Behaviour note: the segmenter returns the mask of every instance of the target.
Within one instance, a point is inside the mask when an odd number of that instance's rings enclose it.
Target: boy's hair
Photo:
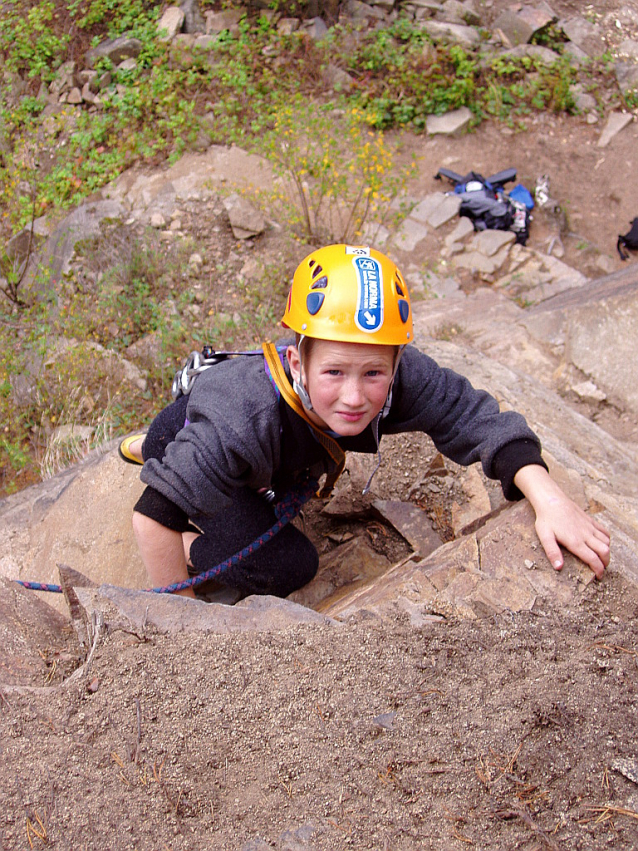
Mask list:
[[[309,356],[315,341],[318,338],[309,337],[295,332],[295,346],[299,351],[299,345],[303,340],[303,356],[305,360]],[[399,346],[388,346],[388,347],[392,348],[394,353],[393,362],[396,366],[397,356],[401,347]]]
[[[307,356],[310,351],[312,347],[312,342],[314,338],[308,337],[299,333],[295,333],[295,345],[298,350],[301,342],[303,341],[304,352],[304,356]]]

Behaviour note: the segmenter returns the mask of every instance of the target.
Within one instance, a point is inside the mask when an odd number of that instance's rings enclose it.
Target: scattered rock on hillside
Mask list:
[[[493,24],[495,30],[502,35],[506,46],[511,47],[528,43],[536,33],[554,19],[554,15],[542,9],[524,6],[518,11],[505,11],[498,16]]]
[[[430,20],[426,20],[420,24],[423,30],[436,41],[442,41],[457,44],[468,50],[472,50],[478,47],[481,41],[479,33],[472,27],[439,21]]]
[[[200,10],[199,4],[197,0],[183,0],[179,7],[184,15],[183,31],[188,34],[193,34],[204,33],[206,29],[206,24]]]
[[[607,122],[597,143],[598,148],[607,147],[611,140],[629,124],[633,121],[633,116],[629,113],[612,112],[608,117]]]
[[[97,46],[90,49],[85,56],[85,61],[90,68],[94,66],[99,58],[108,58],[115,66],[127,58],[136,58],[140,54],[142,47],[141,40],[124,35],[114,39],[108,39],[102,42]]]
[[[600,27],[580,15],[559,21],[559,26],[571,42],[581,49],[590,57],[602,55],[605,52],[606,46]]]
[[[218,34],[226,30],[232,33],[237,33],[239,28],[239,21],[247,12],[241,7],[234,8],[230,7],[219,12],[209,11],[205,12],[206,26],[206,35]]]
[[[291,601],[269,596],[249,597],[231,606],[194,600],[171,594],[160,594],[106,585],[94,588],[75,587],[75,592],[85,614],[85,620],[90,623],[98,618],[108,625],[109,631],[121,630],[142,636],[148,631],[164,634],[169,633],[227,634],[237,632],[264,632],[301,623],[329,624],[335,622],[307,608],[298,605]]]
[[[157,28],[160,34],[160,41],[169,41],[173,39],[177,33],[181,31],[185,17],[184,11],[179,6],[169,6],[164,11],[157,25]]]
[[[235,193],[224,199],[224,205],[228,213],[233,233],[237,239],[249,239],[264,232],[266,225],[263,214],[258,210],[246,199]]]
[[[39,285],[42,268],[48,271],[45,284],[48,288],[56,283],[70,271],[76,244],[100,233],[100,223],[105,219],[119,219],[124,217],[124,210],[117,200],[107,200],[86,201],[71,213],[57,226],[44,245],[37,263],[31,265],[32,273],[27,285]]]

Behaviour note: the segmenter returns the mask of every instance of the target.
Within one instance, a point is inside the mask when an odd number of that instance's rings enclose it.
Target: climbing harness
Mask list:
[[[242,561],[255,552],[271,539],[286,525],[299,514],[304,504],[315,495],[318,485],[317,480],[310,479],[291,491],[278,503],[273,506],[278,521],[253,542],[227,559],[203,573],[184,581],[166,586],[151,588],[146,590],[155,593],[174,593],[192,587],[196,587],[223,574],[226,570]],[[26,589],[59,593],[63,592],[62,586],[58,585],[26,581],[16,580],[17,583]]]

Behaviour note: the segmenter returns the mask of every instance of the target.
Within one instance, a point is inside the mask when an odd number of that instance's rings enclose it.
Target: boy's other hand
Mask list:
[[[535,527],[539,538],[547,557],[554,568],[559,571],[565,562],[559,545],[563,546],[591,568],[597,578],[601,579],[610,559],[610,536],[606,528],[576,505],[551,478],[543,467],[536,465],[530,465],[520,469],[514,478],[514,482],[531,503],[536,515]]]

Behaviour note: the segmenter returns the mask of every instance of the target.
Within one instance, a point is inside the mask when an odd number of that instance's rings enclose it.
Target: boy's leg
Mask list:
[[[142,454],[145,461],[152,457],[161,461],[165,453],[167,445],[172,442],[179,431],[184,427],[186,420],[186,410],[189,396],[182,396],[162,410],[151,422],[142,447]]]
[[[267,594],[284,597],[306,584],[314,577],[318,568],[318,555],[316,549],[305,535],[289,523],[258,550],[224,571],[215,579],[221,584],[237,589],[244,594]],[[190,559],[195,574],[201,574],[225,560],[257,539],[276,523],[277,519],[272,506],[259,494],[245,487],[239,491],[232,507],[213,518],[197,517],[192,520],[203,532],[190,546]]]

